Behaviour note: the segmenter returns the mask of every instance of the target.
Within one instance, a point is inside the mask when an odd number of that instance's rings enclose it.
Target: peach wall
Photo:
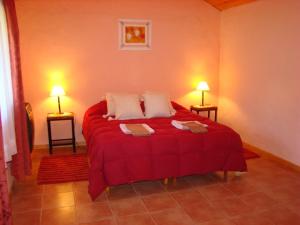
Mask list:
[[[64,111],[74,111],[76,115],[76,134],[78,141],[84,141],[81,132],[82,118],[85,111],[89,106],[97,102],[106,91],[140,92],[147,90],[162,90],[170,93],[172,97],[187,106],[200,102],[200,97],[193,91],[198,80],[206,79],[212,88],[207,97],[207,102],[216,103],[218,92],[219,48],[219,31],[220,13],[202,0],[116,0],[112,1],[86,0],[16,0],[16,4],[21,38],[21,54],[26,100],[32,103],[35,118],[36,130],[35,145],[47,144],[47,137],[45,117],[48,112],[55,111],[57,106],[54,98],[48,97],[52,85],[62,82],[68,95],[62,99],[62,107]],[[152,19],[152,51],[119,51],[118,46],[118,22],[119,18],[132,19]],[[59,136],[67,135],[64,125],[56,129]]]
[[[300,31],[299,27],[300,21],[300,0],[264,0],[227,10],[221,13],[221,50],[219,102],[221,121],[231,126],[240,133],[244,141],[261,148],[296,164],[300,166],[300,108],[299,104],[300,94],[299,88],[300,80]]]

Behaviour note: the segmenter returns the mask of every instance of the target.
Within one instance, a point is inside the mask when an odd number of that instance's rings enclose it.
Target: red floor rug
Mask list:
[[[86,154],[78,154],[76,155],[71,155],[49,156],[43,157],[40,163],[37,180],[38,180],[38,184],[46,184],[57,183],[77,181],[84,180],[88,180],[88,160]]]
[[[246,160],[250,159],[259,158],[260,156],[254,152],[251,151],[245,148],[244,147],[244,151],[243,155],[244,153],[244,157]]]

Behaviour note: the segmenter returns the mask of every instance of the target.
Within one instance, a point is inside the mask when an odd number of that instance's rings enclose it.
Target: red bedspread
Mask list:
[[[212,121],[208,119],[192,113],[178,104],[174,103],[172,104],[177,111],[176,115],[170,118],[161,118],[130,120],[123,121],[115,120],[109,121],[101,116],[106,113],[106,102],[103,101],[89,108],[85,114],[83,124],[83,134],[86,140],[88,148],[88,154],[90,162],[89,177],[89,192],[93,200],[104,190],[106,186],[110,186],[144,180],[152,180],[170,177],[177,177],[195,174],[201,174],[218,171],[246,171],[247,167],[243,155],[243,150],[240,136],[230,128]],[[122,133],[119,127],[119,123],[146,123],[155,130],[155,133],[147,137],[136,137]],[[203,134],[194,134],[189,131],[184,131],[177,129],[171,125],[171,119],[182,120],[197,120],[208,125],[208,132]]]

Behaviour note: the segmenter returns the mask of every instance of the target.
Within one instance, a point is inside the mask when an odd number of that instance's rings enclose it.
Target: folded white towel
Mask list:
[[[178,129],[184,130],[188,130],[189,129],[188,127],[183,125],[185,123],[190,122],[194,122],[204,127],[208,127],[208,125],[206,124],[204,124],[198,121],[183,121],[173,120],[172,119],[171,124]]]
[[[127,128],[126,124],[121,124],[119,125],[122,132],[126,134],[131,134],[131,131]],[[152,134],[155,132],[150,126],[146,124],[142,124],[145,129],[146,129]]]

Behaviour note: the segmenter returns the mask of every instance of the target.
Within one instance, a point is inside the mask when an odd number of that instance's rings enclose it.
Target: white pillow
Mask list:
[[[135,119],[144,118],[144,114],[143,113],[140,105],[139,96],[134,94],[114,94],[112,96],[115,106],[115,119],[123,120],[128,119]]]
[[[176,114],[176,110],[174,109],[170,100],[170,97],[169,100],[169,105],[170,111],[172,116]]]
[[[145,115],[147,118],[160,117],[169,117],[175,114],[176,112],[173,108],[170,101],[168,96],[164,94],[160,93],[146,92],[143,96],[144,100],[145,110]]]
[[[115,94],[110,93],[106,93],[105,97],[107,102],[107,114],[105,115],[106,117],[110,116],[114,116],[115,114],[115,104],[113,99],[113,95]]]

